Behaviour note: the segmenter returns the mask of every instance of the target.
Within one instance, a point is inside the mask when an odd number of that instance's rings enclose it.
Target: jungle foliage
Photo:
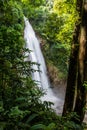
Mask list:
[[[63,18],[57,16],[57,14],[55,13],[47,12],[51,9],[50,4],[51,3],[46,3],[45,0],[35,0],[37,1],[29,0],[0,0],[0,129],[3,130],[57,130],[82,130],[84,126],[79,126],[79,125],[72,121],[73,116],[77,118],[77,116],[73,113],[72,113],[66,117],[57,116],[54,112],[51,107],[52,103],[48,102],[45,101],[43,104],[40,98],[43,94],[43,93],[37,86],[31,77],[31,71],[32,73],[31,67],[33,63],[29,62],[24,62],[25,57],[24,54],[28,51],[30,54],[30,51],[24,48],[25,42],[23,37],[24,25],[24,19],[23,21],[24,14],[29,17],[31,21],[35,24],[37,19],[38,27],[36,25],[36,29],[38,32],[41,31],[41,37],[42,36],[47,39],[48,47],[46,51],[46,57],[48,55],[47,54],[51,54],[55,51],[53,50],[59,51],[62,53],[60,50],[65,51],[67,54],[67,49],[63,46],[62,42],[56,38],[58,33],[64,24],[64,22]],[[41,21],[38,21],[38,16],[41,16],[45,26],[40,30],[39,26],[40,27],[42,27]],[[42,6],[47,6],[46,9],[48,16],[42,18],[42,14],[46,12],[45,11]],[[54,36],[47,34],[49,32],[51,33],[50,27],[50,23],[51,21],[52,28],[55,28],[52,33]],[[53,61],[54,62],[56,61],[52,59],[51,60],[49,56],[46,58]],[[37,12],[36,15],[34,12],[34,7]],[[53,22],[53,18],[56,18],[56,21]],[[54,53],[53,58],[56,56]],[[66,55],[64,59],[68,59],[66,57]],[[54,38],[52,42],[50,41]],[[62,54],[59,56],[62,57]],[[46,29],[45,27],[47,27],[47,31]]]
[[[46,61],[51,63],[53,65],[62,73],[63,73],[63,77],[60,78],[64,78],[67,76],[68,64],[69,56],[71,47],[70,49],[70,47],[71,41],[72,43],[73,30],[75,22],[78,18],[78,17],[77,13],[75,9],[76,5],[76,0],[68,2],[67,0],[59,1],[61,0],[49,0],[48,2],[44,0],[42,0],[42,3],[37,6],[37,3],[40,3],[40,0],[39,0],[33,4],[32,2],[25,0],[27,1],[23,1],[23,5],[24,13],[29,19],[33,26],[36,31],[40,36],[42,38],[45,40],[46,44],[44,44],[42,48]],[[28,3],[30,4],[27,4]]]

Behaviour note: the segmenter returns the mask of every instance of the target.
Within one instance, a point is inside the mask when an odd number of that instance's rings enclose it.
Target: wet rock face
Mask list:
[[[65,93],[66,89],[65,90],[66,86],[66,80],[62,79],[58,77],[58,69],[54,66],[53,66],[48,63],[47,66],[48,74],[51,84],[52,89],[55,94],[58,98],[59,100],[60,98],[60,102],[57,102],[57,109],[56,113],[59,115],[61,115],[63,110],[64,101],[65,97]]]
[[[56,67],[51,64],[47,64],[48,75],[53,87],[62,86],[66,86],[66,79],[65,78],[61,78],[60,74],[61,76],[61,74]]]

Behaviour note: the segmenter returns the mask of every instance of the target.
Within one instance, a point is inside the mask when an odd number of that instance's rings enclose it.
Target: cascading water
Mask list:
[[[26,17],[24,17],[25,25],[24,34],[24,38],[26,42],[26,48],[27,48],[32,51],[28,54],[26,55],[30,56],[27,58],[30,58],[25,60],[31,60],[29,61],[35,62],[41,65],[39,66],[38,67],[35,63],[32,67],[35,71],[36,70],[40,69],[41,72],[37,71],[32,74],[32,76],[33,80],[38,81],[38,86],[44,88],[42,89],[46,90],[46,95],[45,95],[40,99],[43,101],[49,101],[54,103],[54,107],[53,107],[58,113],[58,108],[56,107],[59,107],[60,102],[61,104],[61,99],[60,99],[57,97],[56,96],[50,87],[50,84],[47,76],[47,72],[45,62],[40,48],[40,44],[35,35],[35,33],[31,25]]]

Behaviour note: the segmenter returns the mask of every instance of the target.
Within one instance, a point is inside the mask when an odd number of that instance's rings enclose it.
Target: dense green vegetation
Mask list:
[[[58,130],[81,130],[84,128],[72,121],[73,117],[78,118],[75,113],[71,113],[66,117],[57,116],[54,112],[51,107],[52,103],[48,102],[45,101],[43,104],[40,98],[43,94],[43,92],[38,88],[34,82],[31,77],[31,67],[33,63],[29,62],[24,62],[24,58],[25,58],[24,54],[28,51],[30,54],[30,51],[24,48],[25,42],[23,36],[24,26],[24,22],[23,18],[25,14],[30,20],[38,33],[41,37],[47,41],[43,47],[43,52],[46,51],[45,56],[49,62],[55,66],[59,69],[66,75],[67,69],[67,61],[69,53],[70,48],[68,47],[72,39],[70,34],[71,34],[72,29],[70,29],[70,31],[66,28],[67,24],[67,20],[65,16],[58,15],[56,11],[53,12],[53,8],[55,10],[50,0],[49,1],[48,3],[43,0],[35,0],[37,1],[29,0],[1,0],[0,3],[0,129],[3,130]],[[64,33],[66,40],[62,36],[63,34]],[[63,27],[64,25],[67,30],[66,29],[65,31]],[[67,34],[70,38],[66,38]],[[63,32],[61,35],[61,28]],[[67,41],[67,46],[66,44]]]
[[[58,77],[65,78],[67,75],[68,64],[70,49],[70,45],[72,41],[72,37],[74,24],[77,18],[77,16],[75,10],[75,1],[72,2],[60,1],[59,2],[55,0],[54,2],[51,0],[50,0],[47,2],[43,1],[42,3],[37,6],[37,1],[34,6],[33,2],[28,1],[29,4],[27,5],[27,2],[24,2],[24,6],[23,7],[25,15],[27,15],[27,16],[31,22],[37,33],[44,39],[45,39],[45,43],[41,44],[44,46],[42,47],[45,58],[48,64],[49,63],[53,65],[51,66],[55,66],[59,72],[63,73],[61,74],[59,73]],[[28,8],[29,11],[27,11]],[[72,6],[73,3],[73,8]],[[25,13],[28,12],[27,14]],[[26,8],[27,6],[27,9]]]
[[[33,4],[28,1],[29,4],[27,6],[27,1],[26,3],[25,1],[23,7],[25,15],[28,17],[34,28],[41,38],[43,38],[44,41],[45,39],[45,43],[42,43],[43,48],[42,46],[43,51],[46,61],[53,65],[61,72],[63,76],[61,77],[59,74],[59,77],[63,78],[65,78],[67,73],[68,62],[68,58],[70,49],[70,44],[72,37],[71,35],[73,27],[72,25],[72,29],[70,23],[70,31],[67,24],[68,21],[70,21],[67,17],[70,17],[68,16],[63,16],[58,14],[53,7],[53,2],[51,1],[47,2],[43,1],[39,6]],[[73,24],[74,24],[74,19],[72,23]],[[25,13],[28,12],[27,14]],[[68,39],[67,37],[68,35]],[[27,7],[27,10],[26,8]],[[27,11],[28,10],[30,11]]]

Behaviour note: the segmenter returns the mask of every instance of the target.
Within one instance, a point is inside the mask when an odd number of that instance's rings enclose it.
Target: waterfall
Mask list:
[[[39,70],[42,72],[36,71],[32,74],[32,76],[33,80],[38,81],[38,87],[40,87],[44,89],[45,91],[46,89],[46,95],[45,95],[40,99],[43,101],[49,101],[54,103],[54,104],[53,108],[58,111],[57,109],[59,108],[57,108],[58,106],[59,103],[60,105],[61,99],[58,98],[54,93],[50,87],[50,85],[47,75],[47,71],[46,66],[43,55],[42,54],[40,47],[40,44],[31,25],[26,17],[24,17],[25,26],[24,33],[24,38],[26,42],[26,48],[27,48],[32,51],[28,54],[29,53],[25,54],[28,56],[28,59],[25,60],[30,60],[31,62],[35,62],[41,65],[39,66],[38,66],[35,64],[31,67],[35,70],[41,69]]]

